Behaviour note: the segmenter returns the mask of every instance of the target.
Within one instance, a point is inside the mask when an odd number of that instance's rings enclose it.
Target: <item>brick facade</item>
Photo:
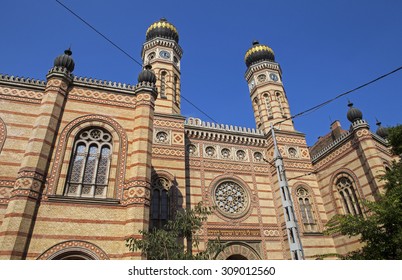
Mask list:
[[[374,200],[384,184],[377,177],[393,159],[386,140],[371,132],[367,123],[363,120],[352,123],[350,130],[338,133],[337,137],[310,152],[303,134],[295,130],[291,121],[284,120],[291,112],[280,78],[279,64],[263,62],[250,66],[246,73],[246,81],[258,80],[257,85],[249,88],[258,130],[203,122],[193,118],[186,119],[180,115],[180,60],[183,52],[175,40],[156,37],[146,41],[142,53],[144,62],[151,64],[158,79],[156,83],[140,83],[135,86],[76,77],[68,69],[56,66],[49,71],[46,82],[0,75],[0,259],[140,259],[140,252],[128,252],[124,239],[140,236],[138,231],[149,228],[153,215],[152,201],[158,178],[163,180],[159,187],[169,191],[169,211],[195,206],[201,200],[205,205],[218,207],[199,233],[203,242],[218,236],[230,246],[217,257],[223,259],[290,259],[289,250],[276,170],[272,165],[273,143],[269,129],[269,122],[283,120],[282,128],[276,132],[278,145],[284,160],[306,258],[313,259],[326,254],[343,254],[360,246],[357,240],[339,236],[327,236],[322,233],[326,223],[334,214],[346,212],[341,197],[335,185],[343,173],[351,179],[357,197]],[[106,191],[102,197],[72,196],[67,192],[77,137],[84,129],[97,128],[108,132],[112,138]],[[308,224],[299,206],[300,192],[308,203],[312,219]],[[279,80],[265,82],[262,77],[270,71],[279,75]],[[172,57],[158,57],[160,51],[168,51]],[[235,197],[228,194],[228,186],[239,194]],[[270,108],[262,106],[263,99],[272,102]],[[230,204],[233,199],[238,199],[237,204]]]

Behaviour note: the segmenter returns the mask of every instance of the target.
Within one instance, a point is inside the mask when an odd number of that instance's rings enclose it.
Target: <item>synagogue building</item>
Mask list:
[[[330,131],[319,139],[312,147],[308,147],[303,132],[298,131],[290,118],[291,110],[282,80],[282,70],[269,46],[255,42],[245,53],[245,76],[256,124],[255,129],[206,122],[196,118],[186,118],[181,115],[181,63],[183,51],[179,43],[179,33],[173,24],[162,18],[147,28],[141,54],[144,66],[135,85],[79,77],[74,75],[75,64],[71,49],[57,57],[44,80],[28,79],[10,75],[0,75],[0,259],[36,259],[40,260],[63,259],[141,259],[141,253],[128,251],[125,240],[130,237],[141,238],[139,231],[164,226],[177,210],[193,207],[202,201],[203,205],[216,208],[198,234],[203,242],[219,237],[228,246],[217,259],[291,259],[292,242],[302,242],[305,259],[316,259],[323,255],[345,254],[362,246],[356,238],[323,234],[327,221],[336,214],[366,215],[361,199],[376,200],[385,183],[379,179],[393,159],[387,140],[387,130],[380,124],[374,133],[360,111],[351,104],[343,110],[350,122],[342,128],[339,121],[332,122]],[[281,190],[274,160],[274,142],[271,123],[275,132],[275,137],[288,181],[288,191]],[[287,222],[291,214],[299,227],[297,236],[288,230]],[[291,202],[292,212],[284,211],[283,198]],[[50,64],[52,57],[44,61]]]

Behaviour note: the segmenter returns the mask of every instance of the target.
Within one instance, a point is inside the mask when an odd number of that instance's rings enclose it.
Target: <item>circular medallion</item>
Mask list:
[[[192,155],[195,155],[197,150],[197,147],[193,144],[189,144],[188,147],[188,153]]]
[[[226,148],[225,148],[221,150],[221,154],[223,158],[229,158],[230,154],[230,150]]]
[[[266,81],[266,75],[265,74],[261,74],[257,76],[257,80],[260,82],[262,82]]]
[[[245,213],[248,208],[249,204],[249,197],[246,191],[243,187],[236,183],[231,181],[224,181],[216,186],[214,193],[214,200],[217,206],[219,211],[224,215],[231,217],[236,217],[241,216]]]
[[[205,150],[207,156],[211,157],[215,156],[215,148],[211,146],[208,146]]]
[[[257,161],[261,161],[263,158],[263,156],[261,152],[255,152],[254,155],[254,159]]]
[[[245,151],[241,150],[238,150],[236,153],[237,159],[240,160],[244,160],[246,156],[246,155]]]

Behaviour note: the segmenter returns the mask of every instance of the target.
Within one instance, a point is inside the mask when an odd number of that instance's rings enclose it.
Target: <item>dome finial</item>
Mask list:
[[[71,46],[66,50],[64,52],[66,55],[71,56],[72,55]]]
[[[353,108],[353,104],[349,99],[348,101],[348,105],[349,109],[347,113],[347,119],[352,123],[353,123],[358,120],[362,120],[363,114],[362,116],[362,112],[358,109],[354,107]]]
[[[68,49],[64,51],[64,54],[58,56],[54,61],[54,67],[61,67],[65,68],[70,72],[72,72],[74,70],[75,64],[73,58],[71,57],[72,53],[70,46]]]
[[[151,71],[152,67],[150,64],[146,64],[148,65],[145,65],[143,70],[140,73],[138,77],[138,83],[147,82],[154,84],[156,83],[156,76],[152,70]]]
[[[387,138],[388,134],[388,129],[382,126],[380,121],[376,118],[376,124],[378,127],[376,131],[376,134],[385,139]]]

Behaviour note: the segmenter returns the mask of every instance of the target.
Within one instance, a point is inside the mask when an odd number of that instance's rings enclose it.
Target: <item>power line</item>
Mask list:
[[[282,123],[288,120],[294,119],[301,116],[308,114],[306,113],[311,113],[342,97],[376,82],[402,69],[402,66],[401,66],[393,70],[370,81],[355,88],[340,94],[328,100],[310,108],[294,115],[284,119],[275,123],[275,125]],[[136,63],[142,67],[142,63],[137,60],[102,33],[87,21],[65,5],[58,0],[54,0],[59,4],[68,11],[89,27],[99,35],[115,47]],[[186,101],[204,115],[215,123],[219,123],[217,121],[204,111],[201,109],[188,99],[181,93],[181,98]],[[164,85],[168,88],[173,89],[169,85]],[[157,77],[158,81],[160,79]]]
[[[105,35],[97,29],[87,21],[72,10],[61,2],[58,0],[54,0],[73,15],[90,28],[120,51],[137,64],[142,68],[143,64],[137,60],[124,50],[115,43]],[[213,121],[213,122],[218,123],[217,121],[204,111],[201,109],[188,99],[181,93],[181,98],[186,101],[196,109],[208,118]],[[165,85],[166,87],[171,89],[173,90],[174,89],[166,84]],[[158,77],[156,78],[161,81]]]
[[[102,37],[115,47],[122,52],[132,60],[142,67],[142,64],[116,44],[103,34],[99,31],[93,26],[88,22],[65,5],[61,2],[58,0],[54,0],[59,4],[76,17],[89,27],[99,35]]]
[[[399,67],[372,80],[355,88],[340,94],[328,100],[310,108],[292,116],[280,121],[276,122],[275,125],[286,121],[306,114],[317,110],[334,101],[339,98],[365,87],[382,79],[402,69],[402,66]]]

